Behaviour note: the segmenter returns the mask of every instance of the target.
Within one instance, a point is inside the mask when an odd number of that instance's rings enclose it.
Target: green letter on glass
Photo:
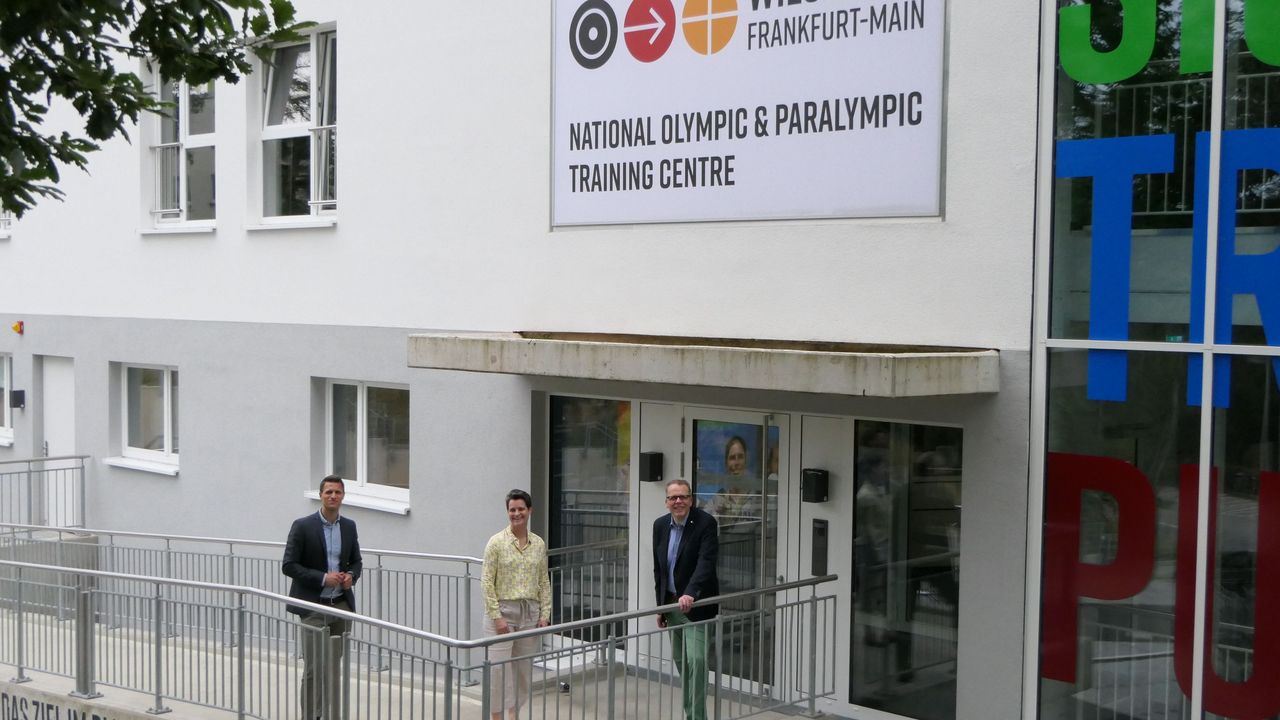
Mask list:
[[[1059,49],[1061,65],[1068,76],[1083,84],[1101,84],[1117,82],[1134,76],[1145,67],[1153,52],[1156,32],[1156,0],[1120,0],[1122,9],[1122,41],[1110,52],[1099,52],[1093,47],[1091,29],[1092,5],[1065,6],[1059,10]]]

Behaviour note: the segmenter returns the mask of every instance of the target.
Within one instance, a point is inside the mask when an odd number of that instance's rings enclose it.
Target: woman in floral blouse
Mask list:
[[[485,549],[481,583],[486,613],[485,630],[487,635],[500,635],[549,625],[552,603],[546,543],[539,536],[529,531],[528,526],[532,508],[532,497],[525,491],[517,489],[506,494],[506,506],[509,525],[489,539]],[[528,637],[520,640],[490,645],[488,658],[492,664],[489,689],[492,720],[501,720],[504,708],[514,720],[518,709],[528,696],[532,665],[530,660],[510,662],[511,658],[531,655],[539,649],[539,637]]]

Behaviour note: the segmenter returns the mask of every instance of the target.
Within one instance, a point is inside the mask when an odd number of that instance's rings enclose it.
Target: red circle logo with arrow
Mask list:
[[[676,14],[671,0],[634,0],[628,9],[625,17],[623,31],[626,45],[631,55],[641,62],[650,63],[662,57],[672,45],[676,27]]]

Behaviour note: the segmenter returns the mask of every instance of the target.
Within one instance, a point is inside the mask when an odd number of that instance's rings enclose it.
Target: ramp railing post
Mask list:
[[[26,635],[24,602],[23,595],[23,581],[22,574],[23,568],[19,567],[16,570],[16,608],[15,612],[16,646],[16,675],[11,681],[15,683],[25,683],[32,679],[25,674],[25,639]]]
[[[76,610],[74,622],[75,628],[76,667],[75,688],[71,695],[78,698],[87,699],[102,697],[95,690],[94,664],[95,642],[95,625],[90,576],[80,575],[77,579]]]
[[[163,592],[161,584],[157,583],[153,600],[153,625],[152,640],[154,645],[153,658],[153,665],[154,705],[145,712],[152,714],[163,714],[172,710],[163,704],[163,681],[164,677],[163,656],[163,646],[166,636],[164,632]]]
[[[237,651],[236,659],[237,667],[237,682],[236,687],[237,697],[236,703],[238,720],[243,720],[246,716],[247,683],[246,632],[246,609],[245,596],[243,592],[237,592],[237,606],[235,610],[235,640]]]

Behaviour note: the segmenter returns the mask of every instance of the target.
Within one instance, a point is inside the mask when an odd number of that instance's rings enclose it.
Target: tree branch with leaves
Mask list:
[[[233,84],[253,69],[248,53],[262,53],[274,43],[298,40],[313,23],[297,21],[290,0],[3,0],[0,4],[0,206],[20,217],[41,198],[63,199],[63,192],[57,187],[62,167],[87,168],[89,154],[117,135],[128,138],[128,127],[138,124],[141,111],[160,111],[164,106],[132,69],[141,59],[163,78],[199,85],[219,79]],[[45,127],[50,107],[61,97],[83,118],[83,131],[51,131]]]

